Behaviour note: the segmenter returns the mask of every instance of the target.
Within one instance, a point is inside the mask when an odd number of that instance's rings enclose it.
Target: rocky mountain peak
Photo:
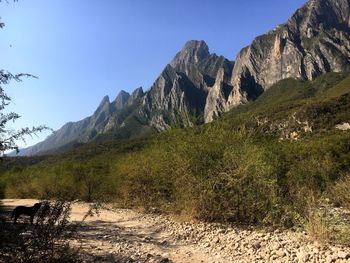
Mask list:
[[[102,106],[106,104],[106,103],[110,103],[110,100],[108,95],[104,96],[100,103],[100,106]]]
[[[96,108],[95,115],[98,112],[105,111],[108,107],[109,109],[110,103],[110,101],[109,96],[104,96],[97,109]]]
[[[173,68],[175,68],[179,65],[183,63],[192,64],[197,64],[210,56],[209,49],[209,48],[205,42],[201,40],[192,40],[187,42],[180,52],[176,55],[170,64]]]
[[[123,108],[127,103],[130,97],[130,94],[127,92],[123,90],[121,90],[117,96],[114,102],[113,103],[116,110],[119,110]]]
[[[132,93],[128,100],[128,105],[131,105],[136,101],[142,98],[144,95],[145,94],[142,87],[138,87],[140,88],[135,89]]]
[[[309,37],[313,37],[311,30],[344,29],[350,26],[350,0],[309,0],[303,7],[296,11],[292,17],[289,20],[287,24],[292,31],[297,32],[303,35],[309,35]]]
[[[140,87],[136,89],[132,92],[131,97],[136,98],[142,97],[144,94],[143,89],[144,88]]]

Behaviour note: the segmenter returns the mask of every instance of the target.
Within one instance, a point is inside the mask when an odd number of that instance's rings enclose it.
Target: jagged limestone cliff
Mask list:
[[[215,109],[226,111],[237,105],[253,100],[265,90],[281,79],[290,78],[306,79],[311,80],[320,75],[327,72],[350,71],[350,0],[310,0],[290,18],[288,22],[263,35],[256,38],[251,45],[241,50],[237,56],[230,83],[232,89],[227,99],[223,98],[220,91],[212,92],[206,101],[211,105],[206,107],[205,122],[210,122],[218,113]]]
[[[207,95],[211,88],[215,83],[218,72],[220,71],[227,75],[231,73],[234,63],[221,56],[209,53],[209,49],[204,41],[189,41],[179,53],[175,57],[170,64],[167,65],[159,77],[147,93],[144,99],[142,112],[150,121],[150,125],[161,131],[171,126],[185,127],[189,127],[203,122],[203,117]]]

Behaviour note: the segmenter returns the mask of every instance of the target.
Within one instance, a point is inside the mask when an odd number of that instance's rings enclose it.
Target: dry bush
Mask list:
[[[322,209],[318,199],[315,197],[314,193],[310,192],[308,200],[307,213],[305,225],[305,229],[312,240],[316,241],[320,243],[329,243],[331,237],[330,228],[327,221],[327,209]]]
[[[61,262],[80,262],[79,253],[79,248],[73,249],[69,244],[69,240],[76,234],[78,225],[70,223],[69,220],[71,209],[71,203],[64,201],[55,201],[53,202],[45,202],[36,215],[34,225],[30,226],[26,224],[20,224],[16,225],[6,222],[1,223],[1,227],[0,232],[2,236],[0,247],[0,262]]]
[[[322,211],[315,209],[311,211],[310,212],[308,218],[307,216],[307,221],[305,225],[305,228],[308,234],[312,240],[317,241],[320,243],[328,243],[330,240],[330,234],[331,236],[330,230],[327,223],[325,211]]]

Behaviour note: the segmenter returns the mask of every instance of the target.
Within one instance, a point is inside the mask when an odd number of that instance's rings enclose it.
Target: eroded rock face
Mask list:
[[[171,124],[176,126],[176,118],[178,114],[182,116],[181,124],[185,126],[191,125],[188,116],[187,107],[185,99],[186,93],[189,93],[193,87],[183,83],[188,82],[187,76],[182,76],[175,71],[172,66],[168,65],[146,95],[143,101],[143,108],[142,110],[147,119],[150,120],[150,124],[159,131],[166,129]]]
[[[251,45],[241,50],[236,59],[235,65],[233,69],[231,81],[232,91],[225,101],[217,90],[216,97],[210,99],[220,101],[220,108],[225,111],[237,105],[253,100],[272,85],[285,78],[295,78],[311,80],[320,75],[327,72],[338,72],[350,70],[350,7],[350,0],[310,0],[290,18],[288,22],[263,35],[256,38]],[[205,116],[216,116],[215,107],[208,107],[208,111]],[[211,121],[212,117],[205,120]]]
[[[207,96],[205,108],[204,113],[204,120],[206,123],[210,122],[219,117],[222,112],[228,111],[229,108],[226,102],[230,93],[232,90],[232,86],[230,86],[227,77],[223,68],[221,68],[218,72],[214,86],[210,88]]]
[[[130,97],[130,94],[127,92],[123,90],[117,95],[117,96],[114,102],[113,103],[114,106],[116,110],[120,110],[121,109],[127,104]]]
[[[135,89],[132,93],[127,102],[128,105],[132,105],[133,104],[139,100],[144,96],[144,92],[142,87],[138,87],[140,88]]]
[[[172,126],[181,127],[190,127],[197,123],[202,123],[207,100],[208,93],[216,82],[217,75],[221,72],[221,75],[230,75],[233,67],[233,63],[221,56],[214,54],[210,54],[209,49],[204,41],[189,41],[184,47],[165,68],[158,79],[155,82],[145,96],[143,103],[142,113],[158,131],[162,131]],[[228,76],[221,81],[229,81]]]

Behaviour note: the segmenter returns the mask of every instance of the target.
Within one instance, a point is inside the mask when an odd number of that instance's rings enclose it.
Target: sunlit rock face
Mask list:
[[[159,131],[161,131],[173,126],[180,127],[190,127],[196,124],[204,122],[204,113],[207,101],[207,97],[208,93],[216,83],[216,79],[219,71],[223,72],[223,74],[230,75],[233,67],[233,62],[215,54],[211,54],[207,45],[204,41],[189,41],[183,48],[165,68],[144,98],[143,109],[143,113],[154,127]]]
[[[233,88],[231,93],[226,101],[226,104],[221,102],[221,108],[225,110],[230,109],[238,104],[244,103],[255,98],[262,92],[281,79],[290,78],[298,78],[311,80],[324,73],[332,71],[337,72],[346,71],[350,70],[350,49],[349,0],[312,0],[307,3],[292,16],[286,24],[278,26],[273,30],[264,35],[257,37],[251,45],[241,50],[237,56],[230,83]]]

